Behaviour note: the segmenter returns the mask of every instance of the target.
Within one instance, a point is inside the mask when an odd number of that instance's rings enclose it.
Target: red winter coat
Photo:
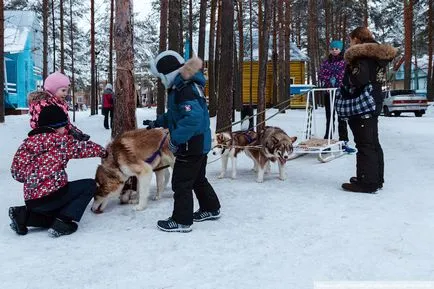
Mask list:
[[[107,108],[109,109],[113,108],[113,91],[109,89],[105,89],[103,93],[102,100],[103,101],[102,106],[103,108]]]
[[[70,159],[97,157],[104,157],[107,151],[101,146],[91,141],[79,141],[68,135],[62,135],[58,133],[53,129],[46,127],[41,127],[30,132],[28,137],[24,141],[18,149],[13,159],[11,170],[12,175],[14,179],[24,184],[24,197],[25,201],[33,200],[48,196],[65,186],[68,182],[67,174],[65,170]]]
[[[28,98],[29,112],[31,117],[30,121],[30,125],[32,129],[38,128],[38,123],[39,115],[42,109],[47,106],[54,105],[60,107],[64,111],[68,118],[68,123],[65,130],[69,131],[73,129],[80,133],[83,133],[78,128],[71,124],[69,117],[68,110],[68,106],[67,102],[62,100],[55,96],[53,96],[49,93],[45,91],[40,92],[31,92]]]

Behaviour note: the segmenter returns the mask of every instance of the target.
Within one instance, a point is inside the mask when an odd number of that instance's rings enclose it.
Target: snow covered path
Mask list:
[[[217,179],[221,162],[213,162],[208,167],[208,176],[220,198],[222,205],[222,218],[218,221],[195,224],[191,233],[185,234],[160,232],[156,228],[156,220],[170,216],[173,204],[170,189],[166,189],[161,201],[149,201],[149,207],[141,212],[134,211],[131,206],[119,206],[114,199],[103,214],[95,215],[87,210],[75,234],[56,239],[48,238],[46,230],[31,230],[27,236],[17,236],[9,228],[8,207],[22,204],[22,185],[11,178],[9,170],[13,155],[28,131],[28,116],[7,116],[5,124],[0,124],[0,191],[2,200],[0,204],[0,288],[202,288],[291,288],[296,289],[313,288],[313,281],[357,281],[361,280],[382,281],[418,280],[425,281],[434,280],[434,220],[434,153],[434,110],[433,106],[421,119],[406,114],[402,117],[380,118],[380,138],[385,154],[385,186],[377,195],[347,193],[341,190],[339,186],[355,173],[355,155],[349,155],[324,164],[312,156],[301,157],[287,163],[287,181],[277,180],[278,172],[276,165],[262,184],[255,183],[251,161],[243,155],[239,161],[238,179]],[[94,141],[104,145],[109,139],[109,132],[103,128],[101,115],[89,117],[89,112],[78,112],[76,125],[91,136]],[[304,114],[303,110],[291,110],[272,119],[268,124],[280,126],[291,135],[301,136]],[[68,170],[70,180],[94,176],[99,159],[71,160]],[[145,118],[154,118],[156,110],[138,109],[138,124]],[[210,161],[216,158],[210,154]]]

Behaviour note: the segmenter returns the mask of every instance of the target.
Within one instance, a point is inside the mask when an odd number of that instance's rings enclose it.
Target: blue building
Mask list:
[[[34,12],[30,11],[4,11],[5,25],[4,63],[5,75],[5,101],[6,109],[11,110],[28,111],[27,97],[28,93],[35,90],[42,85],[42,53],[43,41],[42,28]]]

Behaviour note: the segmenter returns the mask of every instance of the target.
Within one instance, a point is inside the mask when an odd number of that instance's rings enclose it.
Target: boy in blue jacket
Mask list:
[[[161,230],[169,232],[190,232],[193,221],[198,222],[208,220],[214,220],[220,218],[220,205],[218,197],[206,177],[207,154],[211,148],[211,135],[209,114],[203,90],[206,81],[200,70],[202,66],[202,62],[199,58],[195,57],[186,61],[175,51],[168,50],[159,54],[151,64],[151,71],[154,76],[160,78],[168,93],[167,112],[159,117],[154,121],[147,120],[143,122],[148,128],[161,127],[169,128],[170,134],[170,140],[169,147],[176,157],[172,178],[172,189],[174,193],[174,209],[171,217],[157,222],[157,227]],[[193,214],[193,198],[192,191],[194,191],[199,203],[200,208]]]

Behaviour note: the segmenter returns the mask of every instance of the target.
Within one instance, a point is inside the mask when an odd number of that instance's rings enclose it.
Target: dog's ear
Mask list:
[[[291,137],[290,138],[291,142],[294,143],[297,139],[297,137],[295,136]]]

